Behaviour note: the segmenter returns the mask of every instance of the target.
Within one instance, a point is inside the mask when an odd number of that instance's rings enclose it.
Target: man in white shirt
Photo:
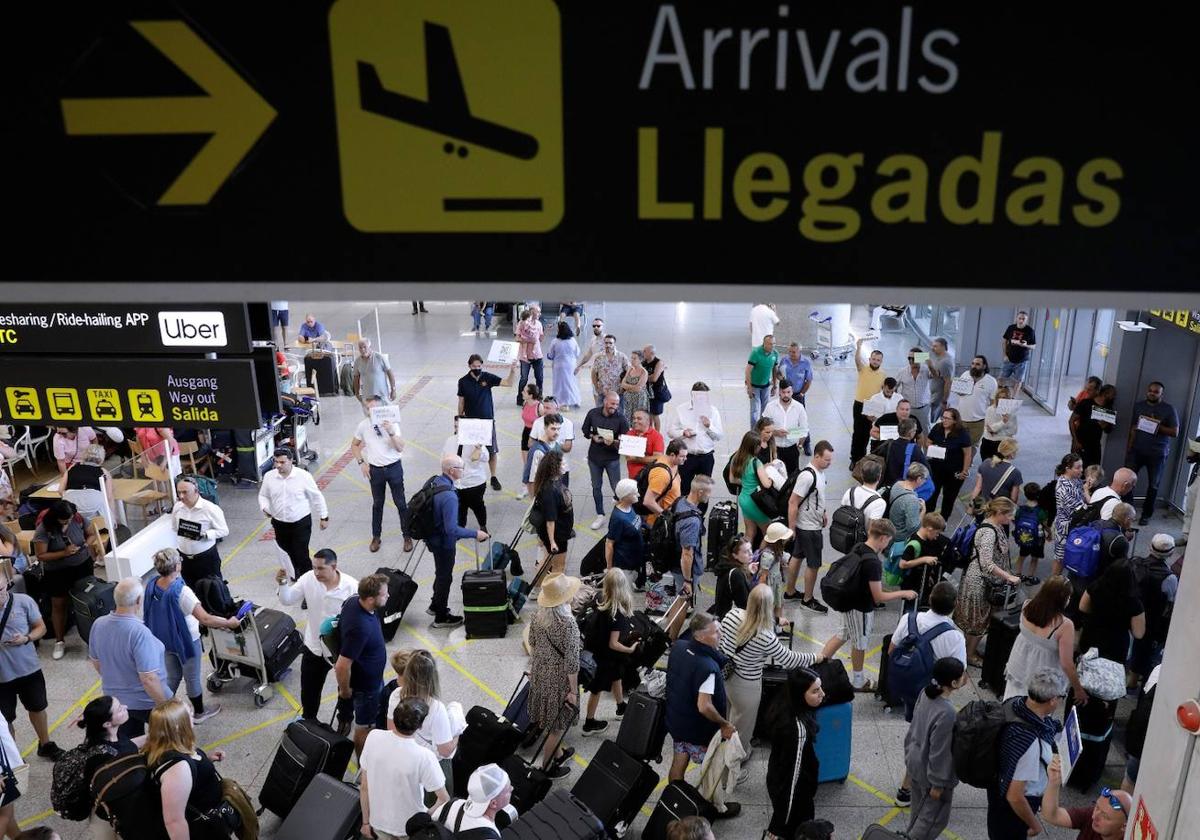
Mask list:
[[[328,618],[339,616],[344,602],[349,598],[357,595],[358,580],[339,571],[337,554],[329,548],[318,550],[312,557],[312,568],[293,583],[287,584],[287,574],[282,568],[276,571],[277,595],[281,605],[290,606],[300,603],[306,605],[308,616],[304,628],[304,646],[301,663],[301,704],[303,718],[317,720],[325,680],[332,667],[320,636],[322,624]]]
[[[200,495],[196,479],[190,476],[180,476],[176,481],[177,500],[172,509],[172,530],[177,534],[177,543],[182,562],[181,573],[185,583],[190,586],[203,577],[221,577],[222,562],[217,547],[216,540],[226,537],[230,533],[223,511],[216,505],[204,499]]]
[[[572,419],[560,413],[560,405],[554,396],[546,396],[543,401],[543,414],[535,420],[531,428],[530,439],[546,442],[545,425],[545,418],[549,415],[559,415],[562,420],[555,443],[562,454],[562,470],[564,487],[569,485],[569,475],[570,467],[569,454],[573,449],[573,445],[575,438],[575,429]],[[520,497],[525,498],[524,494]]]
[[[688,459],[678,468],[681,484],[680,493],[685,496],[689,493],[693,478],[697,475],[713,476],[715,464],[714,452],[716,444],[723,436],[723,427],[719,411],[716,406],[710,403],[706,411],[697,411],[695,407],[697,393],[709,399],[710,389],[703,381],[694,383],[691,389],[692,397],[687,403],[676,407],[673,418],[665,430],[666,436],[673,440],[682,440],[688,447]]]
[[[782,380],[779,385],[777,397],[766,405],[763,411],[763,416],[769,418],[774,424],[774,433],[777,458],[783,462],[789,475],[799,469],[800,442],[807,437],[809,428],[808,416],[805,407],[797,400],[793,399],[793,385],[786,380]],[[798,430],[800,434],[792,434]]]
[[[1116,471],[1110,484],[1092,493],[1089,504],[1093,504],[1103,501],[1100,513],[1099,521],[1107,521],[1112,519],[1115,508],[1126,494],[1132,492],[1137,483],[1137,474],[1129,468],[1123,467]]]
[[[363,401],[368,416],[360,421],[351,444],[351,450],[361,469],[363,477],[369,481],[373,500],[371,525],[372,537],[368,551],[377,552],[381,544],[383,510],[385,503],[385,489],[389,489],[399,515],[404,542],[403,550],[410,553],[414,548],[413,541],[409,535],[409,513],[405,495],[403,465],[401,459],[404,445],[399,426],[388,418],[378,423],[371,415],[371,411],[385,404],[378,395],[370,395]]]
[[[834,451],[831,442],[822,439],[815,445],[813,457],[796,479],[788,505],[788,524],[794,533],[792,557],[789,563],[784,598],[788,600],[799,599],[802,606],[820,614],[828,613],[828,607],[815,598],[815,586],[822,563],[823,543],[823,529],[829,525],[826,503],[826,471],[832,462]],[[801,560],[805,563],[803,595],[795,591]]]
[[[515,808],[510,804],[513,788],[508,774],[497,764],[487,764],[477,769],[471,774],[468,784],[468,800],[453,800],[439,815],[439,820],[457,835],[462,832],[474,829],[489,829],[495,832],[495,837],[500,838],[501,826],[507,827],[517,816]]]
[[[480,529],[486,530],[487,514],[485,499],[489,470],[490,447],[485,445],[461,446],[458,442],[458,428],[461,417],[455,416],[454,421],[454,433],[445,440],[441,455],[456,455],[462,458],[464,465],[463,473],[455,482],[455,490],[459,500],[458,523],[460,527],[465,527],[468,510],[474,512]]]
[[[321,530],[327,529],[329,518],[326,501],[312,476],[307,471],[295,469],[294,455],[289,447],[279,447],[274,452],[274,468],[263,476],[258,496],[259,507],[270,520],[274,531],[276,544],[281,553],[281,566],[286,569],[290,565],[290,577],[295,579],[311,569],[309,548],[312,526],[312,513],[316,511]]]
[[[879,495],[878,485],[882,477],[883,464],[876,458],[865,458],[859,462],[856,468],[862,482],[848,489],[841,499],[840,505],[861,509],[868,523],[871,519],[883,518],[887,505],[886,501]]]
[[[963,426],[970,435],[973,446],[977,449],[983,433],[986,410],[991,403],[998,386],[996,379],[990,374],[986,356],[978,355],[972,359],[970,367],[961,375],[951,381],[948,405],[959,410]]]
[[[362,815],[361,833],[365,837],[381,840],[394,840],[406,836],[406,824],[411,817],[427,810],[424,803],[424,791],[435,793],[436,801],[429,811],[441,808],[449,799],[445,786],[445,776],[434,753],[424,748],[414,738],[428,713],[428,706],[418,698],[407,698],[399,702],[393,716],[395,731],[376,729],[368,733],[360,758],[360,799]]]
[[[768,303],[758,303],[752,308],[749,321],[751,340],[751,347],[757,347],[761,346],[766,335],[775,335],[775,325],[780,324],[780,319],[776,313],[774,304]]]
[[[861,415],[872,424],[879,417],[896,411],[896,407],[903,398],[897,389],[897,382],[893,377],[888,377],[883,380],[880,391],[869,398],[864,404]]]
[[[907,356],[907,365],[897,372],[896,379],[898,392],[909,401],[913,409],[917,411],[918,415],[925,415],[931,400],[930,378],[928,366],[917,362],[915,354],[923,352],[919,347],[911,347]]]
[[[592,320],[592,336],[587,341],[586,348],[577,363],[574,373],[577,376],[584,366],[596,356],[604,352],[604,320],[595,316]],[[576,341],[582,345],[582,337]]]

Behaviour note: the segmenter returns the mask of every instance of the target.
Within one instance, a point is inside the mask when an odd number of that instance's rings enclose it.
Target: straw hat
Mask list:
[[[777,521],[771,523],[766,530],[764,540],[767,543],[786,542],[791,540],[793,536],[793,532],[786,524]]]
[[[563,574],[556,573],[549,576],[543,581],[537,601],[539,606],[551,608],[556,607],[571,600],[582,584],[581,579]]]

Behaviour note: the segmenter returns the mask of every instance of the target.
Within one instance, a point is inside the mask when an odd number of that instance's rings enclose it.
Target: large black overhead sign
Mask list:
[[[98,301],[94,303],[37,304],[0,306],[0,353],[93,354],[151,353],[160,355],[214,353],[247,354],[251,352],[246,304],[169,304],[165,305],[121,304]]]
[[[1196,287],[1197,229],[1194,103],[1200,100],[1192,30],[1139,6],[1112,11],[1078,3],[727,2],[554,3],[549,0],[341,0],[303,3],[128,0],[63,8],[54,2],[17,4],[7,23],[17,34],[4,53],[9,102],[5,196],[11,208],[5,275],[15,281],[109,278],[176,284],[210,282],[379,280],[648,281],[1193,291]]]
[[[178,428],[258,428],[262,422],[252,361],[248,360],[202,360],[139,358],[119,359],[18,358],[0,357],[0,422],[38,425],[167,426]]]

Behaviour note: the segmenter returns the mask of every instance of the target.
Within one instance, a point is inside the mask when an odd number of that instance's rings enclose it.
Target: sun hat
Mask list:
[[[539,606],[551,608],[556,607],[571,600],[581,586],[581,579],[563,574],[556,573],[548,576],[543,582],[537,601]]]
[[[771,523],[766,530],[764,538],[764,542],[768,543],[785,542],[790,541],[793,536],[793,532],[786,524],[777,521]]]

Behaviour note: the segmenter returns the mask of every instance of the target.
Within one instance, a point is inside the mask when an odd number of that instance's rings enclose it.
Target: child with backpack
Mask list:
[[[909,824],[906,833],[910,840],[935,840],[948,825],[954,789],[958,782],[952,757],[951,746],[956,715],[950,696],[967,682],[964,663],[956,657],[942,657],[935,662],[928,685],[919,693],[912,721],[904,741],[905,763],[912,787],[912,804]]]
[[[902,612],[908,612],[928,606],[931,592],[947,571],[951,571],[948,552],[952,551],[950,540],[944,536],[945,521],[939,512],[924,513],[919,529],[904,546],[899,561],[902,587],[917,592],[917,599],[903,603]]]
[[[1013,523],[1013,536],[1017,546],[1018,554],[1014,571],[1017,576],[1023,575],[1026,558],[1030,561],[1029,575],[1033,576],[1037,575],[1038,561],[1044,557],[1045,537],[1048,531],[1048,518],[1045,511],[1041,509],[1040,502],[1042,487],[1035,482],[1027,482],[1023,488],[1025,502],[1018,506]]]

